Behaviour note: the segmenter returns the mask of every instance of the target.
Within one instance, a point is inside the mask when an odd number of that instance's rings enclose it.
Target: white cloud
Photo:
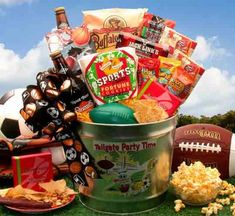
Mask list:
[[[198,43],[194,53],[192,57],[197,61],[201,61],[202,62],[206,60],[209,60],[213,58],[216,58],[221,57],[228,56],[231,54],[226,49],[222,48],[218,39],[216,36],[206,39],[205,37],[201,36],[197,36],[196,39],[197,43]]]
[[[180,112],[183,114],[198,116],[202,115],[209,116],[226,113],[228,111],[235,109],[235,75],[232,75],[227,72],[214,67],[207,69],[190,96],[186,101],[184,105],[181,106]]]
[[[36,0],[0,0],[0,5],[11,5],[18,4],[27,3],[31,3]]]
[[[11,89],[11,86],[17,87],[21,87],[28,84],[35,84],[36,82],[35,77],[38,72],[46,69],[52,65],[50,59],[48,50],[47,45],[45,40],[43,40],[38,43],[36,47],[29,50],[25,56],[21,58],[12,50],[6,48],[4,44],[0,42],[0,72],[1,70],[0,77],[0,82],[1,88],[3,87],[2,91],[6,89]]]

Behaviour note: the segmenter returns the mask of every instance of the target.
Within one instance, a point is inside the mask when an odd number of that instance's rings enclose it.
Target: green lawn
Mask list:
[[[142,213],[137,215],[144,216],[169,216],[173,215],[186,216],[200,216],[200,208],[198,207],[190,207],[188,206],[179,213],[175,213],[174,210],[174,204],[173,202],[175,198],[172,194],[168,193],[167,192],[166,200],[159,206],[155,209],[147,213]],[[100,216],[105,214],[100,214],[92,211],[84,207],[79,201],[78,196],[73,203],[61,209],[56,210],[50,213],[46,213],[45,215],[50,216],[81,216],[79,215],[86,216]],[[5,208],[6,207],[0,206],[0,216],[20,216],[25,214],[16,213]],[[231,215],[229,207],[227,205],[218,215],[224,216],[228,216]],[[231,178],[228,182],[235,184],[235,178]],[[134,204],[132,208],[135,208]],[[132,214],[135,215],[137,214]]]

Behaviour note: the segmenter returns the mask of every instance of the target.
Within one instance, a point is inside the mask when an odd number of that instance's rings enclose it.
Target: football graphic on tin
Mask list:
[[[174,149],[172,167],[172,171],[176,171],[178,166],[184,161],[188,164],[192,163],[196,161],[201,161],[207,166],[216,167],[221,174],[221,178],[224,179],[229,177],[235,175],[235,134],[221,127],[215,125],[209,124],[191,124],[189,125],[180,127],[176,129],[174,145]]]

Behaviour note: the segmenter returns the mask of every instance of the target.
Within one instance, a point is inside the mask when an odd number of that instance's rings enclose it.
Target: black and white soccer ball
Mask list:
[[[66,150],[65,154],[67,159],[71,161],[76,159],[77,155],[77,153],[75,149],[74,148],[70,148]]]
[[[83,165],[87,165],[88,164],[90,159],[89,160],[89,156],[86,152],[82,152],[80,156],[80,160]]]
[[[14,89],[4,94],[0,99],[0,138],[4,138],[13,139],[20,136],[20,135],[25,136],[33,136],[33,132],[29,129],[25,123],[25,121],[21,115],[20,110],[23,106],[22,94],[25,89],[23,88],[19,88],[21,89]]]

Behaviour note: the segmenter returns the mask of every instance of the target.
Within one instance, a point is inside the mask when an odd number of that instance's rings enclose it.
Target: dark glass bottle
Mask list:
[[[72,111],[82,112],[90,109],[94,107],[94,104],[85,82],[82,80],[80,76],[77,76],[70,70],[66,61],[59,50],[50,55],[56,70],[59,76],[62,76],[63,82],[60,88],[61,92],[60,100],[65,103],[66,103],[67,108]]]
[[[54,9],[56,18],[57,27],[58,29],[62,29],[70,27],[65,11],[65,8],[63,7],[58,7]]]

